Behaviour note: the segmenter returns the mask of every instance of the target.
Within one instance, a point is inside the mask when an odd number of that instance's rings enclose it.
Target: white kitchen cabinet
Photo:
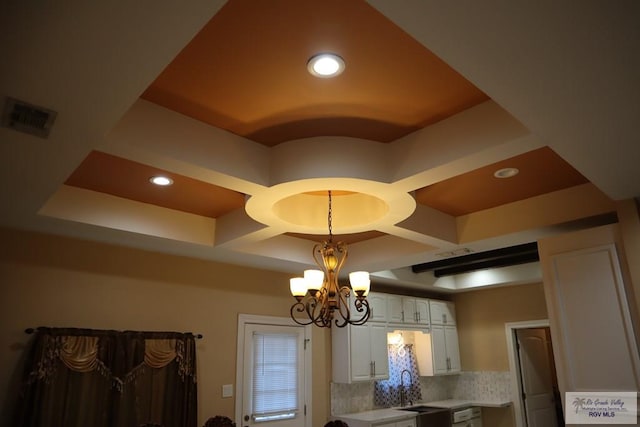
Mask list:
[[[385,379],[389,377],[387,342],[387,329],[386,324],[368,323],[361,326],[355,326],[349,325],[343,328],[332,327],[332,380],[337,383],[347,383]]]
[[[456,326],[433,325],[431,329],[433,358],[433,363],[434,375],[454,373],[460,372],[460,361],[457,330]]]
[[[385,322],[388,320],[387,305],[387,294],[378,293],[370,292],[367,296],[368,301],[371,309],[371,313],[369,321],[376,322]]]
[[[387,299],[388,319],[389,323],[398,324],[403,323],[403,311],[402,296],[398,295],[388,294]]]
[[[455,326],[442,325],[432,325],[429,334],[421,333],[415,333],[414,338],[416,349],[416,354],[420,376],[429,376],[451,374],[455,374],[461,371],[457,329]]]
[[[365,299],[369,302],[370,312],[370,316],[368,322],[377,322],[384,323],[388,321],[387,304],[387,294],[370,292]],[[350,303],[349,307],[352,320],[353,319],[359,319],[362,317],[362,313],[356,310],[355,305],[356,297],[349,297]]]
[[[455,305],[451,302],[445,301],[429,300],[429,307],[431,324],[438,325],[456,325],[455,312]]]
[[[428,327],[429,323],[429,300],[421,298],[395,295],[389,295],[387,300],[389,315],[389,323],[396,327],[400,325],[418,325],[422,327]]]
[[[372,427],[416,427],[416,420],[414,416],[413,418],[405,419],[406,420],[397,421],[394,423],[377,424],[373,424]]]
[[[402,297],[403,322],[407,324],[416,324],[425,326],[429,326],[429,300],[425,299],[408,297]]]

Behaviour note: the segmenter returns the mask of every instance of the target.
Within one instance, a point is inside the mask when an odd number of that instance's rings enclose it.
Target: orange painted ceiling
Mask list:
[[[459,216],[503,205],[505,204],[586,183],[589,181],[548,147],[544,147],[518,156],[513,157],[440,182],[417,190],[415,194],[417,202],[437,209],[454,216]],[[519,170],[518,174],[509,178],[495,178],[493,173],[504,168],[515,168]]]
[[[291,140],[316,136],[348,136],[383,142],[389,142],[487,100],[487,96],[449,66],[366,3],[359,0],[277,0],[271,1],[233,0],[228,2],[166,68],[143,94],[142,98],[196,119],[268,146]],[[339,78],[323,79],[311,76],[306,67],[308,59],[323,51],[338,54],[345,60],[346,68]]]
[[[132,200],[212,218],[216,218],[235,209],[244,207],[244,196],[240,193],[188,177],[173,173],[136,162],[97,151],[92,151],[67,180],[65,184]],[[173,179],[173,185],[164,187],[151,184],[150,178],[160,175]]]
[[[435,284],[422,275],[413,275],[408,266],[470,250],[476,252],[519,244],[596,223],[616,209],[615,201],[640,195],[637,160],[637,74],[633,57],[640,50],[632,34],[639,21],[629,8],[611,8],[603,25],[599,8],[586,6],[576,16],[575,7],[533,4],[520,5],[443,2],[375,0],[210,0],[202,2],[160,2],[150,9],[125,1],[116,11],[108,2],[85,2],[71,14],[33,14],[33,2],[15,2],[0,15],[3,30],[12,37],[3,46],[5,94],[59,113],[47,140],[1,127],[4,176],[2,225],[283,272],[298,272],[311,264],[309,242],[326,238],[323,190],[337,191],[334,235],[350,244],[349,269],[370,271],[380,281],[423,289],[438,285],[444,291],[464,290],[467,282]],[[307,59],[321,52],[334,52],[345,58],[345,72],[333,79],[314,78],[307,71]],[[160,173],[170,176],[176,184],[162,188],[151,186],[148,177]],[[501,167],[518,167],[520,174],[504,181],[492,176]],[[540,37],[539,22],[545,22],[544,37]]]
[[[487,100],[487,96],[449,66],[363,1],[326,0],[320,3],[310,0],[281,0],[266,2],[231,0],[216,14],[143,93],[142,98],[182,114],[267,146],[314,136],[347,136],[382,142],[390,142]],[[586,179],[550,149],[546,147],[445,180],[415,191],[416,202],[455,216],[466,214],[584,183]],[[235,191],[94,150],[68,179],[65,184],[190,213],[216,218],[244,206],[244,195]],[[321,79],[310,75],[306,67],[307,59],[320,52],[335,52],[346,60],[346,70],[336,79]],[[385,234],[373,231],[340,236],[351,243],[375,238]],[[177,185],[162,188],[151,185],[148,180],[158,173],[171,177]],[[512,179],[495,179],[492,172],[504,167],[517,167],[521,173]],[[292,236],[318,240],[323,236],[287,233]]]
[[[280,0],[265,2],[250,0],[231,0],[218,12],[162,72],[141,96],[145,100],[267,146],[314,136],[346,136],[381,142],[390,142],[487,100],[487,96],[427,49],[363,1],[328,0],[321,2],[309,0]],[[545,147],[415,190],[416,202],[456,217],[587,182],[585,178],[549,148]],[[245,195],[222,187],[94,150],[66,181],[68,185],[216,219],[245,205]],[[311,76],[306,67],[309,58],[321,52],[334,52],[346,61],[346,69],[337,79],[323,79]],[[353,243],[374,239],[386,234],[372,231],[339,236],[338,239]],[[149,184],[149,177],[160,174],[171,177],[176,184],[167,188]],[[502,167],[516,167],[521,172],[511,179],[497,179],[492,174]],[[320,241],[326,237],[314,234],[285,233],[290,236]]]

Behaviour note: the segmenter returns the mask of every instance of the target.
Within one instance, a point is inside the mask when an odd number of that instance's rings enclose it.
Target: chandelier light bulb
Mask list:
[[[301,298],[305,296],[307,292],[307,285],[305,279],[301,277],[290,278],[290,289],[291,293],[296,299]]]
[[[358,295],[361,293],[364,297],[368,294],[370,287],[370,280],[369,273],[365,271],[358,271],[349,273],[349,278],[351,286],[354,292]]]
[[[304,270],[304,279],[309,290],[310,289],[320,289],[323,283],[324,279],[324,272],[320,270],[314,269]]]

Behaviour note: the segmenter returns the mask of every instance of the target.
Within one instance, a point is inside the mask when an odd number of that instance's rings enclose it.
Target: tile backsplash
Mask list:
[[[511,400],[511,391],[510,372],[476,371],[467,371],[456,375],[425,377],[420,377],[420,382],[423,401],[425,402],[449,399],[480,400],[486,401],[505,400]],[[364,383],[345,384],[331,383],[331,415],[338,415],[365,411],[377,409],[374,404],[374,382],[362,382]]]
[[[511,400],[512,396],[511,391],[511,375],[509,371],[504,372],[484,371],[466,371],[457,376],[457,380],[452,393],[452,398],[468,400],[497,401],[506,401]]]

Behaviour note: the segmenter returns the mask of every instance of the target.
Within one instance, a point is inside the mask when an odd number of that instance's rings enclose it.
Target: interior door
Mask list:
[[[550,348],[551,344],[545,328],[532,328],[530,329],[517,329],[516,333],[520,363],[522,384],[524,396],[524,405],[528,427],[557,427],[556,406],[554,395],[552,366],[553,362],[550,358]]]
[[[305,425],[304,394],[304,344],[305,336],[303,327],[254,324],[246,324],[244,334],[244,349],[242,418],[236,425],[246,427],[260,426],[267,427],[296,427]]]

